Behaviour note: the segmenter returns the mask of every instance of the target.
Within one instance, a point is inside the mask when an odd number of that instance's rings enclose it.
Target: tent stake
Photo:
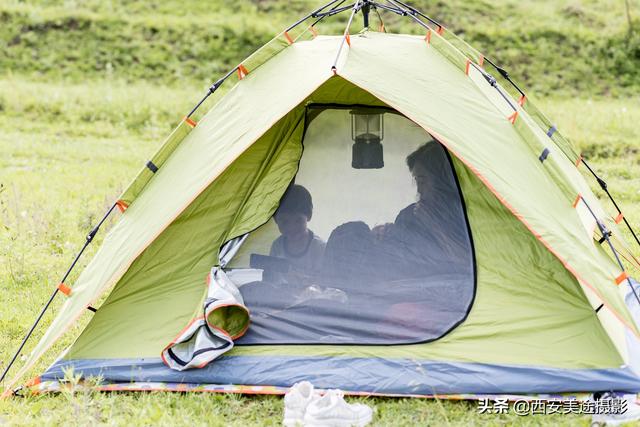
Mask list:
[[[12,366],[28,340],[60,290],[56,286],[56,288],[29,330],[15,353],[0,377],[0,383],[4,380],[8,372]],[[85,241],[83,246],[76,256],[72,263],[66,272],[60,283],[64,283],[87,247],[93,240],[99,229],[108,217],[113,211],[117,205],[115,202],[108,210],[100,221],[91,231],[86,237]]]

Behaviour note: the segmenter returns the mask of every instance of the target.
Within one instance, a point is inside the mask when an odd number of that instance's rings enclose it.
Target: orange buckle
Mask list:
[[[478,64],[481,67],[483,67],[485,58],[484,55],[480,54],[479,53]]]
[[[347,32],[345,36],[346,41],[349,46],[351,47],[350,38],[350,36],[348,32]]]
[[[67,296],[70,296],[72,291],[70,287],[69,287],[63,283],[60,283],[57,287],[58,290]]]
[[[186,124],[192,128],[195,128],[197,124],[197,122],[192,119],[188,117],[184,117],[184,119],[183,119]]]
[[[509,116],[508,119],[512,124],[515,124],[516,120],[518,116],[518,111],[514,111],[514,113]]]
[[[624,219],[624,215],[621,213],[619,213],[617,217],[614,220],[614,221],[616,224],[620,224],[623,220]]]
[[[578,194],[574,202],[573,203],[573,208],[576,208],[578,204],[582,198],[581,194]]]
[[[122,200],[118,200],[116,203],[116,204],[118,208],[122,213],[128,208],[128,204],[124,201]]]
[[[426,43],[429,44],[431,43],[431,29],[428,29],[426,34],[425,39]]]
[[[294,41],[288,33],[286,30],[284,33],[284,36],[288,43],[290,45],[294,43]]]
[[[520,106],[524,106],[526,100],[526,96],[525,95],[521,95],[521,96],[518,101],[518,103]]]
[[[444,33],[445,29],[442,25],[438,26],[437,32],[440,36],[441,35]]]
[[[626,271],[623,271],[615,280],[616,285],[619,285],[624,281],[629,278],[629,277]]]
[[[575,164],[577,168],[578,167],[579,167],[582,162],[583,158],[584,157],[580,154]]]
[[[465,73],[468,77],[469,73],[469,72],[471,61],[468,59],[467,58],[465,70]]]
[[[237,71],[239,80],[241,80],[249,74],[249,72],[243,64],[240,64],[238,67]]]

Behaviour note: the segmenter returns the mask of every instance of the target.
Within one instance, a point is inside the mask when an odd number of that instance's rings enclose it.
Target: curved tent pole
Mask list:
[[[384,10],[388,10],[403,16],[410,16],[413,20],[424,28],[429,30],[431,29],[428,24],[427,24],[418,17],[417,14],[412,12],[413,8],[407,10],[402,6],[405,4],[397,0],[387,0],[393,7],[384,6],[378,3],[373,3],[374,6],[381,8]],[[500,95],[509,105],[514,111],[517,111],[517,107],[513,104],[509,98],[498,85],[496,79],[472,61],[468,62],[471,65],[482,74],[485,79]],[[428,18],[430,22],[435,23],[440,28],[444,28],[436,21],[430,18]],[[423,17],[427,15],[419,14]]]
[[[585,199],[581,196],[579,196],[580,200],[584,203],[588,210],[591,215],[594,219],[603,236],[600,241],[601,243],[605,241],[607,242],[614,256],[616,261],[622,272],[620,277],[627,282],[635,298],[640,305],[640,295],[636,291],[630,277],[626,273],[625,267],[620,258],[617,251],[613,245],[610,239],[611,232],[607,229],[605,225],[597,216]],[[622,282],[617,280],[616,280],[617,285]]]
[[[406,8],[404,16],[410,16],[415,19],[419,16],[427,20],[431,23],[439,28],[444,28],[443,25],[436,20],[423,13],[419,10],[401,0],[393,0],[393,4],[394,3],[398,4]],[[497,70],[500,75],[512,85],[522,96],[526,96],[524,92],[515,82],[511,80],[509,73],[504,69],[495,64],[493,61],[486,57],[484,57],[484,60]]]
[[[65,282],[85,250],[92,241],[102,225],[117,206],[115,202],[108,210],[100,221],[90,232],[86,237],[84,244],[67,270],[62,279],[43,308],[24,338],[22,342],[6,367],[0,377],[0,382],[2,382],[15,361],[44,315],[59,292],[70,294],[70,288],[66,287]],[[88,307],[88,309],[95,312],[96,310],[92,307]]]
[[[608,189],[607,183],[599,176],[596,173],[586,161],[584,158],[580,158],[580,162],[583,163],[590,173],[591,173],[602,189],[605,192],[617,211],[618,215],[622,215],[622,218],[633,237],[640,247],[640,240],[631,225],[623,214],[619,206],[611,194]]]
[[[288,27],[285,31],[286,32],[290,31],[308,19],[314,17],[320,17],[319,21],[326,16],[330,16],[334,14],[342,12],[342,11],[351,8],[349,7],[343,8],[339,10],[331,10],[328,12],[323,13],[322,11],[340,1],[341,5],[345,0],[332,0],[304,17]],[[208,98],[211,95],[232,75],[237,71],[240,65],[237,65],[222,77],[211,85],[204,96],[187,115],[186,118],[190,118],[196,111]]]

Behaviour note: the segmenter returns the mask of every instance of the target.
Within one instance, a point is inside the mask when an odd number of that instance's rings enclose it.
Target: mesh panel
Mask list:
[[[474,296],[475,285],[473,251],[462,200],[449,157],[444,149],[419,127],[392,110],[355,107],[349,108],[309,108],[307,115],[308,126],[303,143],[304,148],[295,180],[286,192],[274,217],[266,224],[252,232],[228,266],[229,277],[238,285],[251,314],[251,327],[238,344],[348,343],[377,344],[423,342],[442,336],[465,318]]]

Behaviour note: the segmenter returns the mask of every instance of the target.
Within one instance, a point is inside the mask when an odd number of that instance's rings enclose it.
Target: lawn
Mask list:
[[[0,3],[0,41],[12,42],[0,50],[0,371],[4,366],[85,239],[83,238],[180,118],[193,106],[216,75],[233,64],[285,24],[318,2],[292,2],[293,12],[286,9],[284,1],[245,1],[232,21],[223,18],[232,12],[222,1],[212,2],[215,10],[203,10],[202,2],[149,2],[149,8],[121,1],[7,1]],[[513,74],[540,95],[540,106],[604,176],[630,221],[640,228],[640,76],[624,64],[608,73],[607,66],[637,53],[636,39],[618,45],[626,36],[624,10],[614,1],[499,2],[499,7],[482,9],[490,3],[479,1],[436,2],[435,8],[454,29],[469,27],[465,35],[485,49],[490,48],[514,70]],[[241,425],[277,425],[281,421],[282,399],[278,397],[165,393],[94,393],[80,390],[56,395],[34,396],[0,401],[0,424],[32,424]],[[377,407],[376,425],[588,425],[588,416],[551,416],[479,415],[475,402],[382,398],[355,399]],[[32,376],[42,371],[75,337],[86,317],[33,369]],[[103,229],[82,259],[70,284],[101,243]],[[32,338],[31,346],[40,338],[60,303],[56,302]],[[547,50],[560,36],[564,41],[553,64]],[[535,10],[538,18],[525,27],[528,10]],[[457,19],[453,6],[459,6],[464,15]],[[173,58],[170,46],[181,45]],[[273,17],[272,22],[252,16]],[[573,60],[567,57],[568,50],[576,54]],[[511,45],[502,37],[511,34]],[[220,24],[210,31],[211,21]],[[224,44],[234,38],[237,44]]]

